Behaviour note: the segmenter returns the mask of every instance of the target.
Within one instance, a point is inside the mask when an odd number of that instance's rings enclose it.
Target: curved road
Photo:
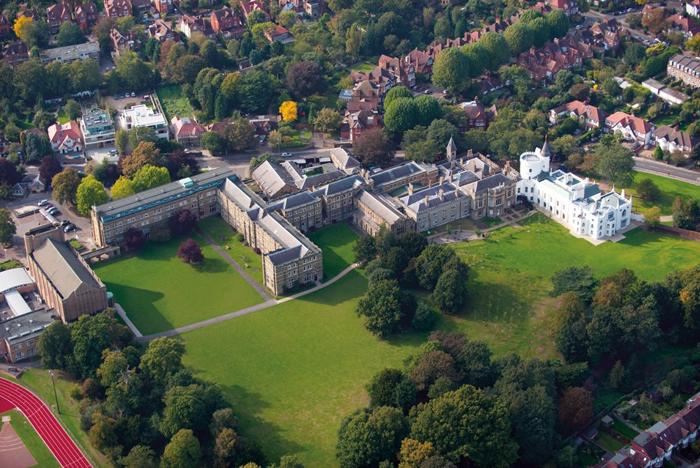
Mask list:
[[[19,409],[29,421],[61,466],[65,468],[92,468],[90,463],[79,448],[56,419],[46,404],[33,393],[27,389],[15,383],[0,377],[0,402],[7,403]]]

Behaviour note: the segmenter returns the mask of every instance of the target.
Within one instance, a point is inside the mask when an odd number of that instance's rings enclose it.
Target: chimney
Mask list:
[[[444,182],[444,176],[441,175],[439,178],[439,185],[442,185]]]
[[[424,204],[427,206],[429,203],[429,195],[426,194],[424,198]]]
[[[467,151],[467,159],[471,159],[473,156],[473,152],[471,148]]]
[[[414,186],[412,182],[411,181],[408,185],[408,195],[413,195],[414,191]]]
[[[438,192],[438,198],[442,201],[444,201],[444,191],[441,187]]]

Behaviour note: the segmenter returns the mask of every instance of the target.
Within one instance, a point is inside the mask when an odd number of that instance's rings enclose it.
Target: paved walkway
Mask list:
[[[337,275],[324,283],[320,283],[313,287],[290,296],[279,299],[275,299],[271,298],[260,304],[258,304],[209,319],[180,327],[162,332],[144,336],[140,334],[133,324],[129,325],[133,332],[138,334],[136,340],[142,342],[146,342],[156,338],[174,336],[191,331],[240,317],[255,312],[267,309],[283,303],[291,301],[302,297],[320,290],[336,282],[358,267],[360,263],[354,263],[346,268]]]
[[[117,303],[114,307],[116,311],[119,316],[125,323],[130,329],[137,339],[143,336],[136,326],[133,323],[127,315],[121,305]]]
[[[256,281],[230,256],[228,252],[224,249],[213,239],[206,233],[199,229],[198,232],[216,252],[234,268],[250,286],[254,288],[263,299],[264,301],[268,301],[272,299],[265,288]]]

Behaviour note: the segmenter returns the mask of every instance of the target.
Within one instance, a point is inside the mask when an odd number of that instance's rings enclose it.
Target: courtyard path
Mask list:
[[[337,275],[324,283],[320,283],[313,287],[290,296],[279,299],[270,298],[261,304],[258,304],[209,319],[187,325],[169,330],[145,336],[141,334],[131,321],[124,320],[136,336],[136,340],[142,342],[146,342],[157,338],[174,336],[191,331],[209,326],[273,307],[277,305],[297,299],[320,290],[336,282],[358,267],[360,263],[354,263],[347,267]]]
[[[197,231],[216,252],[233,267],[250,286],[254,288],[263,299],[266,302],[272,299],[265,288],[252,278],[239,263],[234,260],[225,249],[224,249],[213,239],[206,233],[199,229]]]

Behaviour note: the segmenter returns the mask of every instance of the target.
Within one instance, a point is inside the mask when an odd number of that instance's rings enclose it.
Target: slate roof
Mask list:
[[[49,238],[38,248],[31,253],[32,256],[41,269],[50,280],[63,299],[68,298],[84,284],[94,288],[99,288],[102,286],[88,270],[86,266],[77,258],[77,254],[69,248],[67,244],[53,239]]]
[[[350,189],[354,187],[360,187],[365,185],[364,180],[360,177],[356,175],[335,181],[323,186],[314,192],[314,194],[319,195],[326,196],[331,195],[345,191]]]

